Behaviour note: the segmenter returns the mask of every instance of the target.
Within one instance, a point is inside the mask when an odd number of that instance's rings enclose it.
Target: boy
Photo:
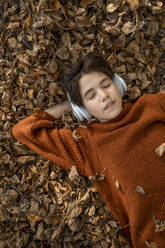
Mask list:
[[[72,111],[70,103],[68,101],[45,110],[40,110],[24,119],[14,126],[12,132],[15,137],[30,148],[42,156],[66,168],[70,169],[75,164],[80,175],[84,175],[90,178],[113,215],[116,219],[123,227],[131,243],[134,248],[156,247],[161,248],[165,248],[165,152],[160,156],[154,151],[165,142],[165,95],[161,93],[151,94],[145,95],[141,97],[133,104],[129,102],[123,104],[121,94],[113,81],[114,74],[104,59],[97,54],[90,53],[71,70],[64,73],[61,79],[61,85],[70,95],[72,101],[78,106],[83,106],[93,116],[98,120],[93,123],[89,124],[86,129],[81,127],[76,129],[76,133],[80,138],[76,141],[73,137],[71,129],[63,129],[57,130],[52,123],[66,111]]]

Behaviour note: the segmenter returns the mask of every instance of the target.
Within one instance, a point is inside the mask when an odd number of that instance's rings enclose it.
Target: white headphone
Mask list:
[[[92,118],[93,117],[88,111],[86,108],[78,106],[72,102],[70,96],[68,92],[66,92],[68,99],[69,103],[70,102],[74,116],[80,121],[83,121],[81,120],[85,119],[87,120]],[[124,94],[127,90],[127,86],[125,82],[120,76],[115,73],[114,72],[114,76],[113,81],[116,86],[118,89],[122,97],[124,96]]]

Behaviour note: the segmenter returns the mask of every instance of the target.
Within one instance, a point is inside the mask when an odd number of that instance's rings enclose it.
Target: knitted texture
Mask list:
[[[77,128],[75,133],[79,136],[79,140],[75,140],[71,129],[63,129],[57,130],[54,126],[55,118],[42,110],[27,117],[15,125],[12,130],[12,134],[20,141],[25,144],[31,149],[42,156],[69,170],[75,164],[80,175],[84,175],[90,178],[93,184],[97,189],[101,197],[115,218],[122,226],[131,243],[133,248],[147,248],[150,242],[154,242],[160,248],[165,248],[165,151],[160,157],[154,150],[165,142],[165,94],[161,93],[143,95],[133,104],[129,102],[125,103],[122,112],[114,119],[104,123],[99,122],[89,124],[87,128]],[[163,226],[159,229],[161,223]]]

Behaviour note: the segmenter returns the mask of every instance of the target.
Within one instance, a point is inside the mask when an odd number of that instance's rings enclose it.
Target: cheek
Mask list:
[[[86,105],[85,105],[88,111],[92,113],[95,113],[99,111],[99,109],[97,103],[94,101],[86,103]]]

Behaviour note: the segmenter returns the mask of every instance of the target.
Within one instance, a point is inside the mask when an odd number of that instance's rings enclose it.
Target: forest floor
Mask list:
[[[66,67],[76,62],[82,54],[86,54],[90,51],[99,51],[111,65],[114,71],[124,78],[128,86],[128,90],[123,101],[136,101],[141,95],[165,91],[165,4],[163,0],[73,0],[69,1],[59,0],[0,0],[0,95],[1,99],[0,114],[0,164],[1,168],[0,179],[0,248],[55,248],[93,248],[109,248],[130,247],[121,227],[113,217],[88,178],[80,176],[78,181],[71,176],[72,171],[68,171],[38,155],[19,142],[12,136],[11,131],[14,124],[31,114],[38,108],[44,109],[66,100],[66,95],[57,84],[59,76]],[[56,124],[58,128],[70,128],[74,130],[79,124],[73,115],[64,114]],[[82,197],[78,203],[80,192]]]

